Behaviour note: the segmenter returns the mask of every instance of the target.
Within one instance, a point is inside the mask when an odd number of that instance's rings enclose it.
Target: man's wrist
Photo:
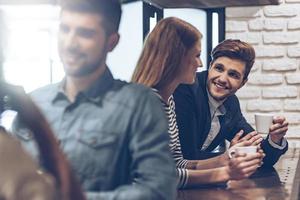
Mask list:
[[[280,146],[282,145],[282,142],[283,138],[282,137],[278,138],[280,137],[275,137],[271,135],[269,135],[270,138],[272,142]]]
[[[221,182],[226,182],[230,180],[231,179],[229,171],[230,171],[228,164],[227,166],[221,167],[220,175],[221,177]]]
[[[219,158],[218,160],[219,166],[224,166],[228,165],[230,158],[228,150],[222,154]]]
[[[287,140],[283,137],[282,137],[280,142],[279,143],[279,144],[276,143],[271,136],[270,134],[267,139],[269,144],[273,147],[281,150],[285,148],[287,144]]]

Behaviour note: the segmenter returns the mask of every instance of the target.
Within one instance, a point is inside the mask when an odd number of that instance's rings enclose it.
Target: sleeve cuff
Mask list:
[[[287,140],[284,138],[282,138],[282,140],[281,145],[279,145],[272,141],[271,137],[269,135],[268,137],[268,141],[271,146],[277,149],[282,150],[287,146]]]

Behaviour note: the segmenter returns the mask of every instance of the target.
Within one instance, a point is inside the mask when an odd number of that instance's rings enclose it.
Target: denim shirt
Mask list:
[[[62,90],[63,83],[50,85],[32,92],[31,96],[45,115],[54,131],[62,149],[68,158],[74,171],[77,175],[89,199],[101,199],[160,200],[168,200],[175,199],[176,193],[176,175],[174,162],[170,153],[168,145],[169,141],[166,118],[159,100],[152,91],[140,85],[114,80],[108,68],[101,77],[87,90],[78,94],[74,102],[70,102]],[[33,141],[27,138],[26,142],[29,146]]]

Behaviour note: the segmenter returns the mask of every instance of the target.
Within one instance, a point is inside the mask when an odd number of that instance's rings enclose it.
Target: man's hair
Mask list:
[[[180,68],[185,66],[181,66],[184,56],[186,56],[187,52],[195,46],[197,42],[200,42],[202,35],[194,26],[180,19],[174,17],[170,17],[159,21],[147,38],[145,44],[133,75],[132,80],[134,82],[140,83],[149,87],[153,87],[159,90],[160,89],[170,83],[180,72]]]
[[[214,61],[220,57],[227,57],[233,59],[237,59],[242,61],[246,63],[244,75],[243,80],[247,79],[255,60],[255,51],[253,47],[249,44],[245,42],[239,40],[227,39],[217,45],[213,50],[211,54],[212,61],[211,62],[211,66],[214,62]]]
[[[119,0],[60,0],[60,4],[63,11],[64,9],[78,12],[85,12],[99,14],[102,18],[103,16],[103,25],[105,29],[107,34],[111,34],[118,31],[122,12],[121,7]]]

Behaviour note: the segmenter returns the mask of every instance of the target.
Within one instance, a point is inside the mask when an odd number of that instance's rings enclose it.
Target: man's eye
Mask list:
[[[94,36],[95,32],[96,31],[90,30],[78,30],[78,32],[77,32],[79,36],[86,38],[92,38]]]
[[[236,73],[229,73],[229,76],[233,78],[238,79],[240,78],[240,75]]]
[[[214,67],[216,71],[220,71],[219,72],[223,71],[223,67],[220,65],[215,65],[215,67]]]

